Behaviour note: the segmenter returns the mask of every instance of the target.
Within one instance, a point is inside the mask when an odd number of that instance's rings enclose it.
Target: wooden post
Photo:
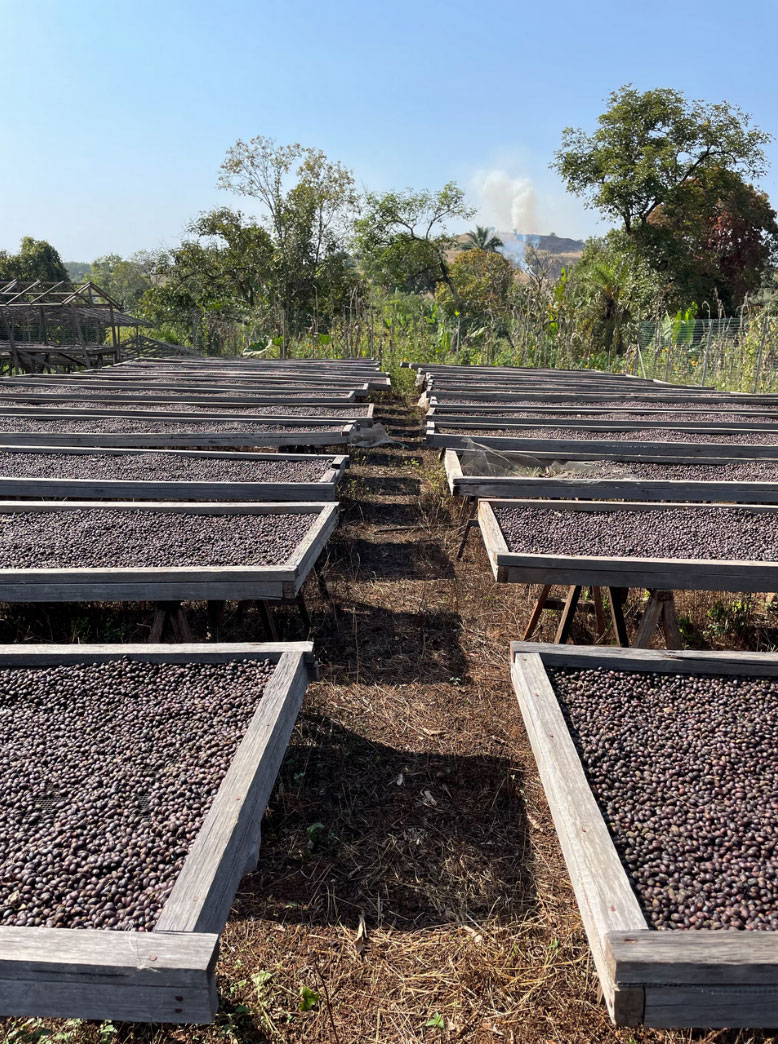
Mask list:
[[[548,584],[543,586],[541,592],[536,601],[526,628],[522,640],[528,641],[536,629],[539,623],[549,595],[552,585]]]
[[[575,612],[581,594],[582,586],[570,586],[566,599],[555,637],[555,644],[566,644],[570,633]]]
[[[753,389],[753,394],[757,393],[759,379],[761,372],[763,353],[766,340],[768,323],[768,315],[766,310],[763,319],[761,337],[758,352]]]
[[[208,627],[209,631],[209,640],[216,642],[220,641],[224,615],[226,604],[225,600],[209,600],[207,603]]]
[[[618,645],[625,648],[629,646],[628,636],[623,611],[623,605],[626,600],[627,589],[608,587],[608,594],[611,616]]]

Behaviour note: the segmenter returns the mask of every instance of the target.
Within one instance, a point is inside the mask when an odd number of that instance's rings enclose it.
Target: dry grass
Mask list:
[[[570,1044],[611,1041],[764,1044],[776,1038],[763,1033],[681,1033],[614,1030],[607,1021],[572,893],[509,680],[507,642],[519,634],[533,603],[527,589],[495,585],[476,532],[463,563],[455,562],[458,507],[449,501],[434,452],[420,448],[418,413],[387,403],[382,418],[405,445],[373,451],[355,459],[344,492],[344,521],[329,547],[325,573],[341,611],[337,617],[310,592],[323,680],[311,686],[267,814],[259,870],[243,882],[224,938],[218,974],[222,1011],[211,1028],[120,1027],[103,1037],[97,1024],[54,1024],[69,1044],[215,1044],[220,1041],[349,1044],[431,1042]],[[684,596],[680,608],[689,618],[687,633],[700,644],[776,643],[776,627],[757,599],[727,616],[732,596]],[[126,637],[143,635],[148,612],[80,610],[78,627],[92,638],[123,627]],[[57,637],[69,619],[53,610],[44,622],[32,612],[23,621],[24,634]],[[249,615],[227,619],[228,638],[250,637],[257,621]],[[310,1011],[300,1011],[302,988],[312,991]],[[718,600],[725,606],[714,622],[707,614]],[[539,636],[551,637],[550,621]]]

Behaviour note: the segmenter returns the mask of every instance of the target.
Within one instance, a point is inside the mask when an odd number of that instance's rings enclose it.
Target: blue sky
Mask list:
[[[134,0],[130,3],[0,0],[3,82],[0,116],[0,248],[15,249],[22,234],[49,239],[66,259],[89,261],[101,254],[172,246],[195,213],[231,199],[216,190],[218,168],[230,143],[259,134],[319,147],[354,170],[358,182],[373,189],[439,186],[453,178],[467,189],[483,220],[505,227],[516,217],[519,229],[582,237],[600,229],[595,214],[567,194],[547,166],[567,124],[592,129],[608,92],[629,81],[641,88],[672,86],[709,101],[729,100],[750,113],[762,128],[778,135],[778,72],[764,50],[778,31],[777,0],[744,0],[736,5],[715,0],[657,0],[650,4],[593,0],[543,2],[404,0],[387,5],[363,0],[274,0]],[[768,148],[772,171],[762,184],[778,204],[778,145]]]

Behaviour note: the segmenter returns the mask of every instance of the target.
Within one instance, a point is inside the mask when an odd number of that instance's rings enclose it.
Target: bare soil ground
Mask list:
[[[245,1044],[464,1042],[471,1044],[573,1044],[701,1041],[707,1044],[767,1044],[778,1039],[768,1032],[683,1033],[613,1029],[606,1018],[572,892],[509,680],[508,641],[519,636],[533,604],[527,588],[494,584],[478,533],[473,532],[463,563],[455,560],[459,506],[449,501],[435,451],[422,449],[420,414],[390,399],[375,411],[400,444],[356,455],[342,490],[344,518],[328,549],[324,572],[339,611],[337,617],[308,583],[322,680],[311,685],[266,817],[259,870],[244,880],[223,940],[218,976],[222,1008],[214,1026],[189,1028],[59,1023],[49,1025],[70,1044],[214,1044],[224,1040]],[[143,640],[148,632],[149,612],[116,608],[46,613],[34,608],[0,617],[0,638]],[[733,603],[731,596],[694,595],[680,599],[690,645],[775,647],[778,627],[757,599]],[[230,613],[225,639],[257,637],[255,616]],[[28,1043],[44,1023],[6,1022],[3,1040]],[[549,614],[537,639],[552,637],[556,614]],[[196,636],[206,633],[200,609],[192,618]],[[288,637],[300,637],[299,622],[290,619]],[[593,640],[581,629],[576,639]]]

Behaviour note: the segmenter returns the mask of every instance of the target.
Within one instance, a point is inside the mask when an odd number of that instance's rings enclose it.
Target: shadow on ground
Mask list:
[[[362,602],[351,602],[342,608],[337,617],[330,615],[327,620],[327,634],[319,634],[318,655],[322,664],[326,664],[330,680],[344,685],[357,679],[364,683],[411,684],[462,682],[467,677],[467,661],[460,644],[461,620],[457,613],[432,606],[411,611],[400,611]]]
[[[449,556],[437,540],[422,538],[417,540],[397,541],[382,539],[375,541],[362,538],[351,539],[347,541],[333,540],[330,546],[330,560],[334,567],[355,580],[387,579],[412,580],[437,580],[454,578],[454,568]],[[392,525],[392,515],[387,513],[386,526]]]
[[[524,856],[528,848],[528,831],[521,794],[523,782],[519,771],[509,760],[490,756],[462,756],[400,750],[365,738],[326,716],[302,715],[263,828],[262,855],[258,872],[243,882],[235,917],[298,923],[355,923],[362,910],[370,926],[420,928],[458,921],[467,923],[502,914],[512,921],[534,910],[534,895]]]

